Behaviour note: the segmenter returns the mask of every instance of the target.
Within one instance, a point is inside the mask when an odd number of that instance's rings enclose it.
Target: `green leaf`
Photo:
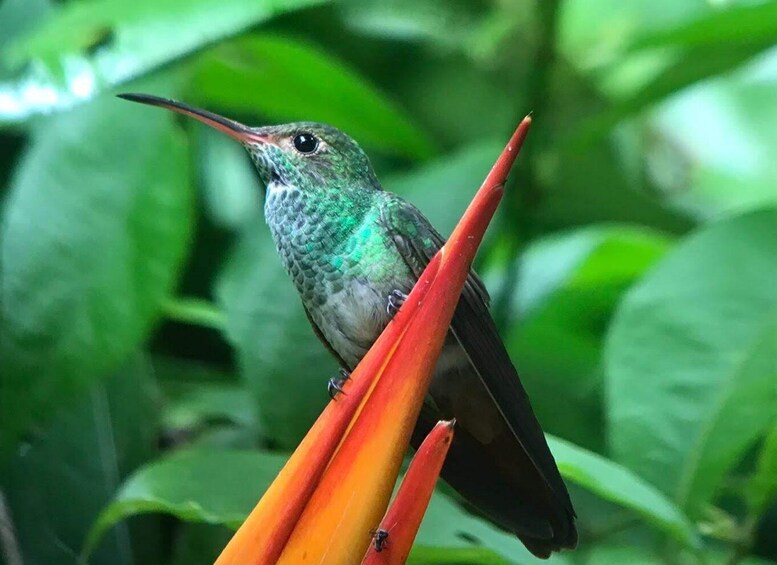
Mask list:
[[[382,67],[393,69],[389,79],[393,93],[434,136],[434,140],[447,147],[461,147],[482,141],[498,140],[503,148],[517,124],[517,119],[529,111],[522,86],[508,87],[485,68],[490,65],[470,65],[463,57],[442,57],[426,49],[406,46],[384,61]],[[520,57],[510,59],[510,66],[515,65],[514,73],[528,63]],[[528,51],[522,54],[528,58]],[[485,108],[489,111],[476,111]]]
[[[210,422],[226,420],[234,424],[251,429],[255,427],[255,416],[250,396],[244,386],[232,384],[179,382],[168,382],[163,388],[167,402],[163,416],[164,424],[167,428],[184,430],[202,427]]]
[[[747,555],[739,556],[736,549],[727,551],[719,546],[708,548],[700,557],[706,563],[716,564],[721,563],[721,564],[730,563],[734,558],[736,565],[775,565],[776,561],[766,558],[754,555]],[[768,545],[766,551],[769,552]]]
[[[666,235],[639,227],[611,224],[583,228],[549,236],[533,242],[520,259],[523,280],[516,290],[516,305],[519,311],[517,317],[525,319],[533,316],[550,305],[559,295],[566,291],[592,290],[604,284],[612,285],[620,290],[638,277],[666,251],[669,241]],[[602,294],[609,296],[610,289],[602,289]]]
[[[77,556],[89,529],[104,505],[109,502],[125,477],[152,457],[156,450],[157,406],[158,400],[148,361],[136,354],[125,366],[81,394],[66,406],[36,442],[22,445],[8,463],[3,475],[2,488],[7,498],[26,565],[78,564]],[[121,525],[105,537],[90,561],[94,565],[132,565],[156,562],[154,552],[159,551],[159,523],[146,521]]]
[[[192,227],[193,215],[187,154],[169,116],[159,116],[154,120],[139,119],[139,109],[114,99],[105,99],[42,123],[15,174],[4,210],[0,232],[0,254],[3,259],[3,277],[0,292],[0,310],[4,322],[0,331],[0,354],[3,376],[0,410],[4,417],[0,438],[0,448],[7,448],[13,440],[44,420],[71,395],[115,368],[146,337],[177,278]]]
[[[606,133],[620,121],[664,99],[670,95],[700,81],[735,69],[773,46],[773,41],[761,41],[750,44],[738,45],[719,45],[714,48],[706,47],[698,47],[690,48],[664,65],[654,74],[649,71],[644,73],[650,77],[644,80],[634,80],[631,69],[621,77],[610,77],[610,81],[624,83],[630,91],[621,93],[609,108],[588,119],[572,130],[568,138],[562,141],[562,145],[568,150],[578,149],[592,140]],[[651,69],[658,66],[651,61],[649,65]],[[611,75],[615,75],[620,70],[613,70]]]
[[[432,497],[416,538],[410,562],[422,562],[423,556],[432,556],[431,563],[436,555],[449,556],[447,563],[455,563],[457,558],[466,563],[499,563],[534,564],[547,563],[551,565],[566,565],[570,562],[563,555],[553,554],[549,560],[541,560],[531,555],[516,536],[503,531],[485,521],[467,513],[450,498],[436,491]],[[473,561],[465,560],[468,554]],[[460,557],[453,550],[461,551]]]
[[[9,47],[4,59],[6,64],[27,69],[15,81],[0,84],[0,121],[20,120],[36,113],[48,113],[55,109],[70,106],[112,86],[128,81],[218,40],[238,33],[277,15],[318,3],[322,0],[258,0],[247,2],[240,0],[139,0],[131,1],[100,0],[88,1],[81,0],[64,4],[56,15]]]
[[[591,140],[584,148],[565,146],[561,142],[575,130],[575,126],[601,111],[603,101],[591,93],[591,87],[567,69],[562,75],[564,87],[562,100],[552,107],[553,113],[537,120],[538,127],[531,135],[550,140],[540,153],[536,171],[542,176],[542,192],[531,210],[531,218],[536,224],[535,231],[550,231],[602,222],[636,223],[675,233],[682,233],[694,225],[687,218],[663,205],[660,194],[644,182],[644,170],[632,170],[624,164],[623,154],[636,151],[640,159],[642,150],[620,136],[614,139],[602,137]]]
[[[777,162],[768,156],[777,142],[777,74],[774,70],[773,58],[766,57],[759,62],[748,66],[740,71],[716,78],[671,98],[655,109],[645,127],[649,131],[644,150],[644,159],[649,173],[673,206],[700,218],[715,218],[725,214],[739,213],[777,203],[777,192],[774,181],[777,176]]]
[[[777,2],[768,1],[754,4],[732,5],[727,9],[712,12],[702,18],[696,19],[684,25],[660,30],[645,34],[634,41],[633,48],[677,46],[684,47],[713,46],[719,44],[748,43],[764,40],[773,42],[777,40]]]
[[[439,548],[420,546],[416,545],[412,547],[410,554],[406,563],[410,565],[505,565],[513,562],[502,557],[494,551],[483,548]]]
[[[635,36],[642,37],[668,29],[678,29],[713,12],[716,5],[702,1],[655,0],[650,2],[623,2],[619,0],[599,0],[595,4],[588,0],[568,0],[563,3],[559,15],[559,52],[578,68],[586,70],[603,66],[622,56],[633,44]]]
[[[173,441],[177,447],[249,448],[255,446],[262,432],[258,423],[255,403],[246,387],[232,373],[202,362],[171,357],[155,356],[153,362],[155,375],[159,381],[163,399],[162,422],[162,432],[165,438]]]
[[[609,565],[617,563],[622,563],[632,565],[663,565],[667,562],[663,557],[644,548],[638,546],[594,544],[593,548],[587,552],[584,561],[585,565]]]
[[[596,81],[613,101],[609,107],[587,118],[577,127],[572,129],[563,143],[567,149],[579,148],[593,139],[606,133],[621,120],[701,80],[722,74],[739,66],[773,46],[777,38],[777,2],[765,2],[757,4],[733,6],[725,10],[715,10],[702,6],[694,6],[690,3],[678,3],[679,17],[665,17],[662,8],[643,6],[664,20],[663,24],[651,25],[635,20],[626,25],[625,20],[610,28],[617,37],[613,45],[602,48],[602,41],[592,48],[598,58],[606,60],[608,66],[596,73]],[[622,9],[634,17],[641,8],[629,6]],[[655,15],[643,14],[644,21],[650,21]],[[605,29],[600,20],[595,27]]]
[[[198,169],[198,175],[202,182],[201,196],[206,213],[213,223],[231,230],[241,230],[257,217],[263,206],[263,187],[253,164],[242,146],[224,134],[204,125],[195,126]]]
[[[0,48],[3,48],[16,38],[28,32],[50,15],[53,11],[50,0],[7,0],[0,5]],[[0,69],[5,70],[4,61],[0,57]]]
[[[426,40],[450,49],[458,49],[471,44],[488,13],[487,7],[476,2],[458,0],[435,0],[420,2],[409,0],[395,0],[389,3],[381,0],[346,0],[339,4],[341,14],[348,25],[361,33],[402,41]]]
[[[668,534],[685,546],[696,547],[700,544],[697,533],[683,512],[658,490],[625,468],[614,462],[560,439],[549,436],[548,442],[560,471],[564,478],[589,490],[604,499],[633,510],[647,521]]]
[[[751,513],[755,516],[759,516],[772,504],[777,500],[777,425],[775,425],[767,436],[760,451],[755,472],[749,483],[747,490]]]
[[[234,529],[240,525],[285,463],[287,456],[253,451],[227,450],[190,450],[179,452],[141,468],[124,483],[112,502],[104,509],[90,531],[83,552],[88,555],[107,531],[125,518],[142,513],[166,513],[186,521],[222,524]]]
[[[686,239],[623,299],[609,333],[606,354],[609,431],[614,458],[653,483],[691,516],[700,516],[705,504],[711,501],[727,472],[775,420],[777,401],[777,300],[772,283],[777,277],[777,210],[762,210],[712,225]]]
[[[329,123],[347,132],[361,143],[409,157],[429,157],[434,149],[427,135],[413,124],[402,111],[362,77],[329,54],[309,44],[274,35],[253,35],[221,45],[203,56],[196,69],[192,93],[201,104],[216,105],[247,113],[261,113],[274,120],[291,121],[317,121]]]
[[[563,437],[594,451],[604,452],[604,399],[601,360],[606,328],[621,296],[667,249],[667,237],[654,232],[630,226],[607,225],[570,231],[540,239],[529,247],[519,260],[519,279],[512,303],[516,305],[516,315],[503,333],[505,343],[516,362],[535,411],[546,431]]]
[[[258,402],[261,425],[268,437],[282,447],[294,448],[329,400],[326,388],[327,380],[336,374],[338,364],[315,336],[308,321],[296,290],[282,266],[268,229],[263,221],[257,221],[246,230],[219,278],[216,288],[217,300],[226,316],[226,336],[236,349],[241,373]]]

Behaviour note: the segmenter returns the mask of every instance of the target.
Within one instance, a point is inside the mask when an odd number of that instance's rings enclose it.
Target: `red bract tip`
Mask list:
[[[438,422],[422,443],[412,461],[397,493],[379,527],[372,532],[373,540],[363,560],[363,565],[401,565],[406,561],[434,489],[453,437],[455,420]]]

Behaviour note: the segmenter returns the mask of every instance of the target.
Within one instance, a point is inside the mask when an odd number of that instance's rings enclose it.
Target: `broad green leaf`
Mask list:
[[[561,473],[566,480],[581,486],[604,499],[630,509],[686,546],[693,547],[698,546],[700,542],[692,524],[679,508],[653,486],[617,463],[558,438],[548,436],[548,443]]]
[[[522,87],[508,88],[484,68],[467,64],[467,60],[460,57],[432,57],[422,50],[410,52],[411,62],[403,64],[405,58],[392,58],[384,64],[399,68],[389,78],[393,94],[433,136],[434,140],[449,147],[461,147],[495,140],[499,142],[501,151],[520,118],[531,110]],[[523,64],[528,66],[526,60],[510,58],[510,65],[517,73]],[[536,125],[532,133],[533,139],[536,131]]]
[[[163,388],[167,402],[163,415],[163,422],[166,427],[174,429],[192,429],[204,426],[210,422],[224,420],[248,428],[255,427],[253,406],[247,390],[243,386],[232,384],[202,383],[170,383],[165,384]]]
[[[602,137],[592,140],[582,149],[571,150],[562,143],[580,123],[601,111],[603,102],[581,78],[567,69],[560,71],[564,87],[554,104],[547,109],[541,118],[538,114],[529,141],[546,139],[548,144],[538,150],[537,175],[541,175],[541,193],[529,212],[535,231],[552,231],[599,222],[636,223],[675,233],[682,233],[693,225],[689,219],[665,206],[662,201],[662,195],[651,186],[645,184],[644,171],[627,167],[622,158],[623,152],[641,150],[625,143],[619,136],[615,141]]]
[[[706,16],[689,22],[684,26],[667,28],[644,34],[633,43],[634,48],[674,46],[678,47],[707,46],[723,43],[732,43],[751,42],[761,39],[777,43],[777,2],[771,1],[741,4],[732,3],[727,9],[711,12]]]
[[[646,126],[654,133],[646,145],[644,158],[652,177],[673,206],[702,218],[717,217],[723,214],[739,213],[777,202],[775,183],[777,163],[770,154],[777,141],[777,51],[772,51],[768,56],[738,72],[717,78],[678,94],[656,108]]]
[[[157,440],[157,396],[148,361],[140,355],[134,355],[124,367],[83,392],[67,404],[36,441],[22,445],[8,463],[1,482],[15,527],[25,565],[78,564],[77,557],[89,529],[104,505],[110,501],[126,476],[155,455]],[[94,565],[136,565],[157,563],[160,524],[155,521],[141,520],[130,525],[122,524],[105,537],[90,561]]]
[[[567,4],[568,22],[562,25],[562,43],[568,42],[569,56],[583,67],[602,67],[594,74],[594,80],[613,102],[609,107],[585,119],[578,127],[572,128],[563,143],[569,149],[580,148],[582,144],[606,133],[618,122],[686,87],[712,76],[719,75],[737,67],[773,46],[777,40],[777,5],[773,2],[739,5],[731,3],[727,9],[718,10],[703,2],[661,2],[661,7],[646,2],[622,3],[611,11],[585,10],[586,2],[578,0]],[[600,20],[603,14],[612,20],[608,26]],[[597,26],[588,26],[588,18],[597,18]]]
[[[327,380],[336,375],[337,364],[313,333],[295,288],[283,268],[268,230],[263,221],[256,221],[244,233],[238,246],[230,256],[216,288],[217,299],[226,316],[226,337],[235,347],[241,373],[258,402],[261,426],[269,438],[286,448],[295,447],[328,401]]]
[[[57,14],[9,47],[6,54],[0,55],[8,66],[24,66],[24,72],[14,81],[0,84],[0,121],[22,120],[35,113],[45,113],[75,104],[113,86],[130,80],[225,37],[236,34],[277,15],[322,2],[318,0],[139,0],[132,1],[102,0],[88,1],[79,0],[62,5]]]
[[[727,550],[717,547],[708,549],[694,560],[690,562],[697,563],[700,557],[704,562],[714,564],[720,563],[725,564],[730,563],[733,559],[737,565],[775,565],[776,560],[760,557],[752,554],[748,555],[739,556],[736,549],[731,549]],[[766,551],[769,551],[768,546]]]
[[[518,310],[503,333],[505,343],[515,361],[536,413],[546,431],[563,437],[594,451],[604,452],[604,397],[601,361],[605,330],[624,291],[636,281],[667,249],[667,237],[654,232],[629,226],[608,225],[599,227],[584,228],[539,239],[520,258],[518,267],[519,279],[512,302]]]
[[[0,254],[4,260],[0,302],[3,323],[0,333],[0,354],[3,376],[0,407],[4,423],[0,432],[0,448],[7,448],[14,439],[45,420],[72,395],[113,369],[146,337],[176,279],[184,257],[193,220],[188,161],[184,145],[168,116],[161,115],[152,120],[140,119],[139,109],[114,99],[104,99],[41,123],[14,176],[0,227]]]
[[[618,57],[632,45],[635,36],[644,36],[649,33],[658,33],[662,30],[679,28],[703,17],[713,11],[712,3],[701,0],[691,0],[680,2],[673,0],[663,0],[623,2],[619,0],[568,0],[561,4],[559,12],[559,51],[578,68],[587,70],[608,64]]]
[[[224,44],[207,53],[199,62],[194,75],[192,95],[202,104],[215,105],[247,113],[260,113],[275,121],[317,121],[329,123],[347,132],[359,142],[386,151],[412,157],[428,157],[434,149],[427,135],[413,124],[405,114],[364,78],[326,52],[307,43],[275,35],[253,35]]]
[[[379,0],[347,0],[340,3],[339,7],[343,18],[349,26],[360,32],[378,37],[404,41],[426,40],[450,49],[459,49],[473,41],[488,12],[486,7],[476,2],[457,0],[436,0],[421,2],[410,0],[397,0],[390,2]]]
[[[491,550],[483,548],[437,548],[414,545],[406,563],[410,565],[506,565],[512,562],[502,557],[497,553]]]
[[[198,157],[198,175],[202,182],[201,196],[205,210],[210,220],[217,225],[233,230],[242,229],[258,216],[263,206],[263,187],[251,160],[243,147],[227,136],[204,125],[196,126]]]
[[[567,139],[562,140],[562,145],[569,151],[577,150],[606,133],[620,121],[666,98],[670,95],[705,79],[728,72],[739,67],[773,46],[773,41],[760,40],[750,43],[729,45],[725,44],[712,47],[692,47],[679,55],[668,58],[669,62],[656,62],[649,58],[643,64],[640,60],[636,66],[641,66],[642,70],[617,68],[612,70],[606,80],[610,83],[603,87],[611,92],[612,105],[602,112],[587,119],[571,131]],[[636,74],[645,75],[635,80]]]
[[[640,275],[666,251],[669,243],[667,236],[644,228],[625,225],[610,224],[599,226],[589,227],[547,236],[531,244],[520,259],[522,275],[520,286],[515,289],[516,296],[517,318],[528,319],[547,307],[559,294],[568,291],[601,289],[601,294],[608,295],[609,289],[600,288],[604,283],[621,289]]]
[[[434,563],[435,553],[449,556],[447,563],[456,562],[456,550],[462,551],[462,561],[468,563],[498,563],[533,564],[547,563],[551,565],[568,565],[569,561],[563,555],[555,554],[548,560],[541,560],[530,554],[516,536],[499,529],[489,523],[466,512],[450,498],[436,491],[432,497],[414,543],[411,559],[415,556],[416,562],[422,563],[424,556],[432,556],[429,562]],[[469,554],[472,561],[467,559]]]
[[[664,565],[667,561],[659,554],[650,552],[647,548],[636,546],[608,544],[594,544],[592,549],[586,553],[582,561],[586,565],[610,565],[614,564],[643,565]]]
[[[92,528],[85,544],[84,553],[89,554],[108,530],[126,518],[137,514],[150,513],[166,513],[186,521],[222,524],[234,529],[239,526],[271,483],[286,461],[285,455],[235,450],[188,450],[178,452],[149,464],[135,472],[121,487],[114,499],[102,512]]]
[[[739,563],[741,565],[775,565],[776,561],[772,559],[767,559],[752,555],[748,555],[740,560]],[[720,552],[716,552],[716,557],[721,557]]]
[[[749,505],[754,516],[760,516],[769,506],[777,501],[777,425],[775,425],[767,435],[759,454],[755,472],[749,483],[747,491]]]
[[[0,6],[0,48],[4,48],[17,37],[28,32],[50,15],[52,11],[50,0],[5,0]],[[0,56],[0,70],[6,71],[4,62]]]
[[[231,371],[227,372],[209,364],[176,358],[158,356],[153,359],[155,374],[160,383],[163,398],[162,421],[162,433],[179,447],[183,444],[188,446],[223,448],[229,447],[246,448],[255,446],[261,434],[255,403],[247,389]]]
[[[777,280],[777,210],[762,210],[717,223],[692,235],[668,255],[653,271],[626,295],[618,310],[607,339],[606,358],[609,433],[614,458],[660,488],[691,516],[699,516],[704,506],[713,499],[726,473],[777,418],[777,298],[771,281]]]
[[[584,565],[610,565],[617,564],[640,565],[665,565],[669,563],[693,565],[704,563],[719,565],[729,563],[732,559],[732,553],[716,548],[692,552],[688,551],[670,554],[663,553],[636,544],[628,545],[622,541],[621,543],[599,543],[593,544],[589,551],[585,551],[584,556],[578,561]],[[742,556],[736,558],[736,564],[741,565],[773,565],[774,562],[752,556]],[[578,550],[578,556],[582,552]]]

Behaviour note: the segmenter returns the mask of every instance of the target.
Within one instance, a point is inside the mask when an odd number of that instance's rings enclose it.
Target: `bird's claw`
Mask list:
[[[391,318],[397,313],[399,309],[408,297],[409,296],[400,290],[396,289],[391,292],[387,298],[386,312]]]
[[[336,377],[330,378],[327,385],[327,390],[330,397],[333,401],[339,392],[345,394],[342,386],[350,377],[350,373],[346,370],[341,367],[338,371],[340,376]]]

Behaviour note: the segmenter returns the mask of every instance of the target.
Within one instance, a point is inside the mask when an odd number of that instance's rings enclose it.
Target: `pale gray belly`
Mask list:
[[[342,290],[329,295],[327,300],[313,315],[314,320],[331,346],[348,365],[347,369],[353,370],[369,349],[391,319],[386,310],[388,294],[396,288],[408,294],[410,287],[398,283],[376,286],[354,281],[343,286]],[[433,380],[429,392],[432,398],[427,398],[441,417],[449,418],[455,416],[466,421],[468,431],[483,443],[489,443],[500,428],[498,412],[481,409],[492,403],[485,389],[481,386],[465,352],[453,334],[449,332],[436,366]]]
[[[400,283],[375,285],[354,279],[337,292],[329,294],[324,304],[311,313],[314,320],[330,345],[348,365],[350,369],[354,368],[369,349],[391,319],[386,308],[389,295],[394,288],[408,293],[408,286]]]

